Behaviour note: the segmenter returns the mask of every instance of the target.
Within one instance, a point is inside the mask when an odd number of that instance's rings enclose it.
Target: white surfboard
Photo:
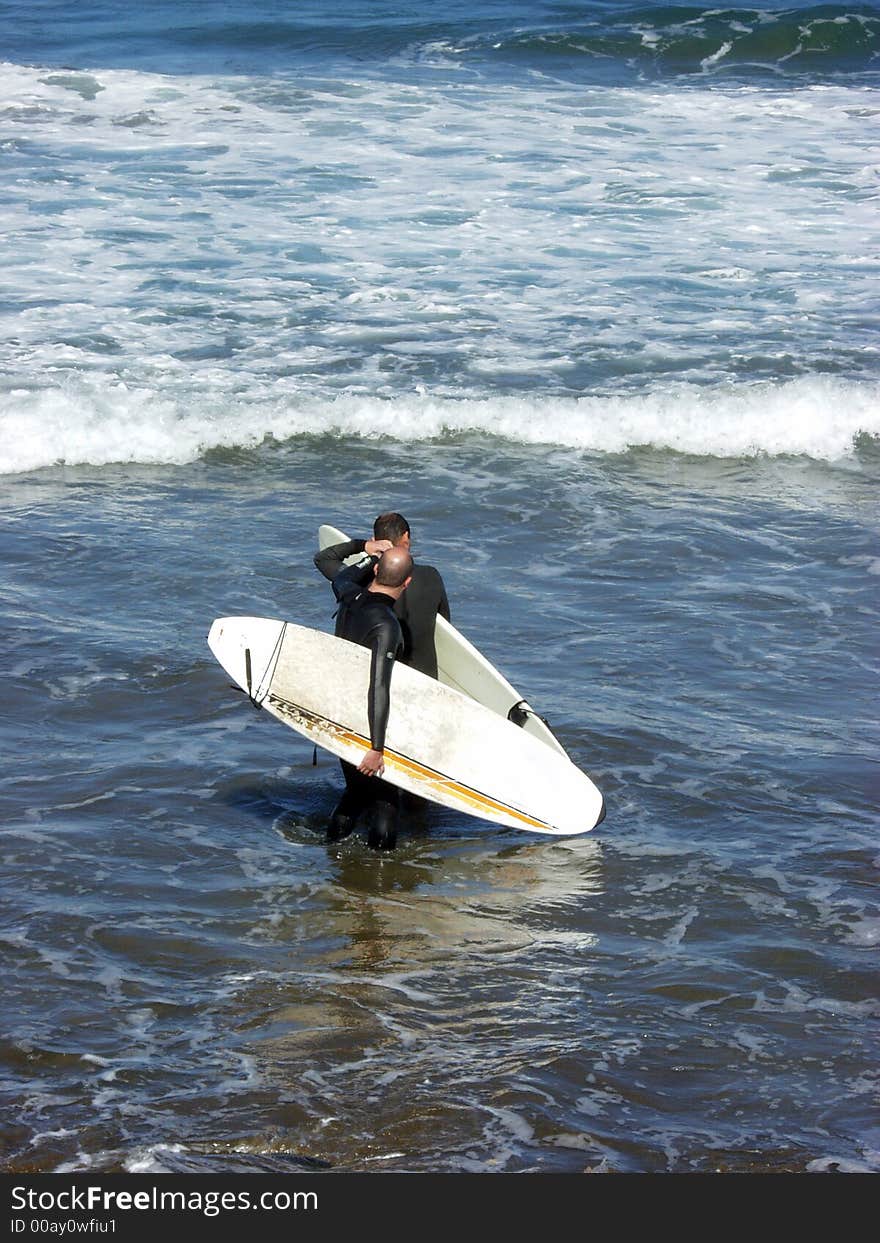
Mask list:
[[[603,797],[592,781],[565,756],[464,694],[396,661],[392,673],[390,712],[386,734],[384,779],[396,786],[467,815],[522,830],[561,836],[586,833],[604,818]],[[339,757],[357,766],[370,746],[367,701],[371,655],[369,649],[295,623],[256,617],[228,617],[214,620],[207,643],[222,666],[255,703],[304,736]]]
[[[438,664],[438,680],[464,693],[506,719],[516,707],[516,722],[525,731],[563,755],[568,755],[545,721],[541,718],[493,665],[447,619],[437,615],[434,638]],[[347,541],[349,537],[333,526],[323,525],[319,528],[318,537],[320,550]],[[346,564],[357,563],[365,558],[365,554],[356,554],[346,559]]]

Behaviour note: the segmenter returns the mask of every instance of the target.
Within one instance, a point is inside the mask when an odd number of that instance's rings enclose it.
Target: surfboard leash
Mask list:
[[[522,699],[510,707],[507,715],[507,719],[521,728],[524,727],[528,717],[530,715],[541,721],[552,733],[552,729],[547,719],[539,714],[530,706],[526,700]]]
[[[257,685],[257,693],[254,694],[252,672],[252,661],[250,648],[245,648],[245,670],[247,687],[246,692],[251,703],[255,709],[260,710],[268,694],[286,632],[288,623],[284,622],[270,656],[269,660]],[[265,685],[262,695],[259,695],[259,689]]]

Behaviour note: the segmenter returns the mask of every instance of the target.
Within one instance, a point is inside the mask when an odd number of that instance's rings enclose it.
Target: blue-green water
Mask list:
[[[246,4],[0,3],[0,219],[3,223],[0,528],[5,701],[2,772],[4,1006],[0,1151],[5,1170],[290,1171],[304,1157],[336,1170],[562,1171],[877,1170],[877,1111],[877,725],[878,449],[877,6],[718,10],[676,6],[457,4]],[[329,848],[322,833],[340,787],[337,765],[235,695],[204,641],[214,616],[255,612],[331,629],[332,598],[310,563],[321,521],[361,534],[388,507],[408,515],[418,554],[442,569],[457,624],[552,723],[571,756],[604,790],[609,817],[592,835],[552,842],[434,809],[405,826],[396,852],[377,858],[359,836]]]

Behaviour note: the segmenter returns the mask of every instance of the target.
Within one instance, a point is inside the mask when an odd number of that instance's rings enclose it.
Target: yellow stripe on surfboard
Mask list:
[[[387,749],[384,753],[386,765],[441,785],[477,810],[484,811],[489,810],[509,815],[524,824],[544,830],[550,827],[546,822],[535,819],[505,804],[492,799],[454,781],[440,773]],[[371,742],[356,733],[337,727],[334,730],[338,737],[367,751],[371,749]]]
[[[453,794],[474,809],[477,814],[489,812],[501,813],[515,819],[524,825],[544,831],[554,831],[549,823],[530,816],[507,804],[495,800],[453,780],[439,772],[392,751],[385,750],[386,765],[427,781]],[[365,753],[371,749],[371,740],[270,692],[269,701],[283,715],[294,718],[305,718],[323,732],[330,732],[340,740],[355,746]]]

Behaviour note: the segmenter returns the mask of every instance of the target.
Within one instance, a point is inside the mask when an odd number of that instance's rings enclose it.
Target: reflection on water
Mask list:
[[[499,1081],[509,1084],[569,1045],[576,1048],[590,953],[595,947],[589,907],[602,890],[602,845],[589,839],[513,843],[506,848],[480,837],[451,838],[435,825],[405,839],[394,855],[377,856],[355,838],[324,848],[333,868],[328,885],[310,903],[307,942],[294,940],[303,931],[299,912],[277,912],[262,933],[288,948],[291,964],[281,977],[258,981],[237,1001],[250,1016],[248,1035],[263,1085],[295,1100],[302,1113],[301,1130],[311,1134],[310,1152],[355,1165],[399,1152],[421,1163],[437,1148],[464,1169],[476,1159],[449,1155],[509,1127],[516,1115],[496,1102]],[[302,830],[287,813],[275,825],[291,844],[302,844]],[[563,972],[553,960],[558,952],[570,965]],[[381,1126],[377,1132],[376,1111],[381,1104]],[[505,1164],[497,1153],[488,1164]]]

